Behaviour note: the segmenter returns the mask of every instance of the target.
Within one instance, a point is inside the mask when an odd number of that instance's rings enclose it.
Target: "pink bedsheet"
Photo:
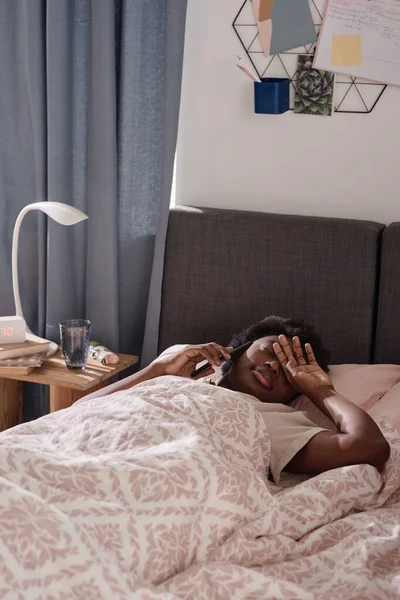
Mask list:
[[[0,437],[0,598],[55,600],[86,599],[242,599],[399,599],[400,579],[400,435],[387,427],[386,434],[392,446],[392,455],[382,475],[372,466],[363,465],[333,470],[283,491],[265,480],[270,448],[263,420],[243,395],[180,378],[165,377],[104,398],[79,402],[74,407],[3,433]]]

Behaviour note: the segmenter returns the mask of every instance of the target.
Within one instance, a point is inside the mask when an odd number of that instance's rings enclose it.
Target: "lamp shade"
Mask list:
[[[18,246],[19,236],[22,220],[27,213],[33,210],[40,210],[50,217],[55,221],[60,224],[68,226],[73,225],[88,218],[86,214],[72,206],[63,203],[55,202],[49,202],[45,201],[30,204],[24,207],[19,214],[14,227],[12,251],[12,274],[14,298],[16,310],[16,315],[24,318],[22,310],[19,290],[18,271]],[[47,341],[34,335],[27,326],[28,339]],[[50,353],[54,353],[57,349],[57,344],[51,343]]]
[[[88,218],[87,215],[76,208],[59,202],[38,202],[26,206],[23,210],[27,212],[30,210],[40,210],[46,214],[59,224],[70,226]]]

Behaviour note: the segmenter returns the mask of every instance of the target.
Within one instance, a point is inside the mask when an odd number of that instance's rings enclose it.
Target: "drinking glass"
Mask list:
[[[81,370],[85,369],[89,353],[91,326],[90,321],[81,319],[63,321],[59,323],[61,344],[65,362],[68,369],[75,370]]]

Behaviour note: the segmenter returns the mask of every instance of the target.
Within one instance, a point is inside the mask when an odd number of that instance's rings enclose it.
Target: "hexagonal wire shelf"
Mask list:
[[[260,78],[267,76],[288,78],[291,83],[291,110],[293,110],[295,87],[297,72],[297,57],[301,54],[315,54],[315,44],[308,45],[301,48],[288,51],[273,56],[265,56],[260,43],[257,25],[254,18],[251,0],[245,0],[238,12],[232,25],[249,59]],[[335,112],[346,113],[371,113],[383,94],[387,86],[358,78],[344,75],[336,74],[335,82],[334,105]],[[325,0],[310,0],[310,6],[317,34],[320,30]]]

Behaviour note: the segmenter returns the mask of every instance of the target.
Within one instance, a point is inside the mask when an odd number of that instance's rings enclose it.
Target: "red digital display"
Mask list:
[[[12,337],[13,335],[14,329],[13,327],[10,327],[6,328],[2,328],[2,333],[4,337]]]

